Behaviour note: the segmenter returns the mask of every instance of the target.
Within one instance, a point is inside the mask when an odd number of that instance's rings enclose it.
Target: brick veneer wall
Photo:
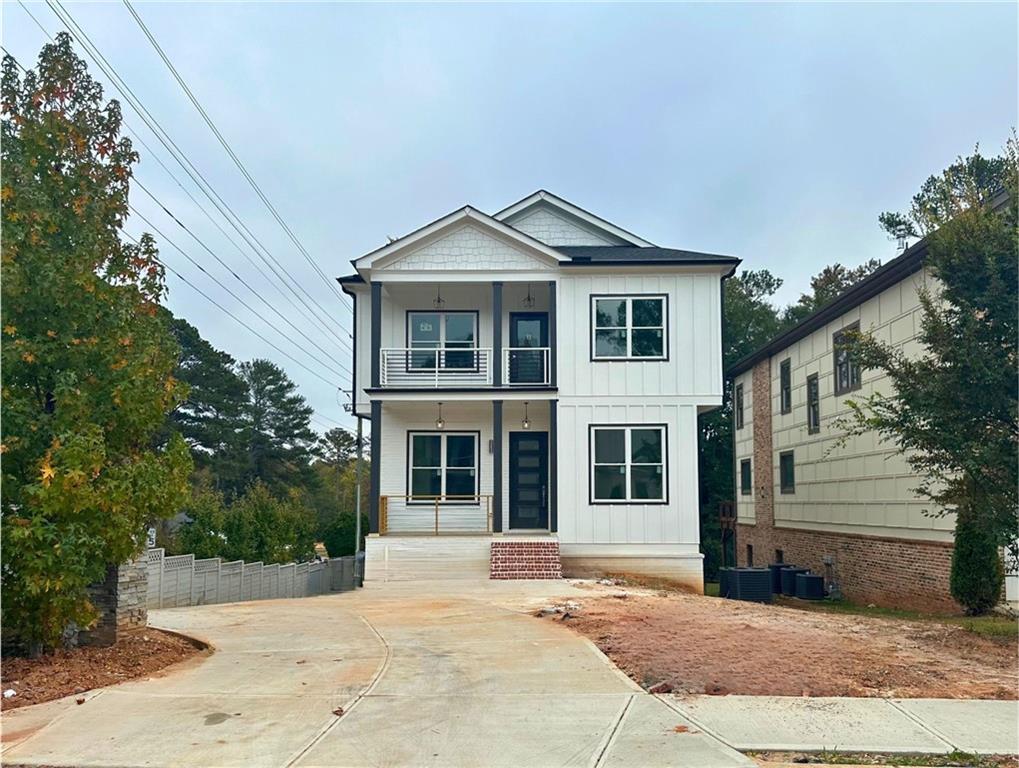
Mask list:
[[[81,631],[78,638],[79,645],[110,646],[126,634],[144,629],[147,624],[147,569],[145,563],[139,560],[108,568],[105,580],[89,587],[89,597],[100,614],[97,624],[89,630]]]
[[[558,540],[544,541],[492,541],[490,553],[490,579],[559,579],[562,575],[559,544]]]
[[[740,524],[737,528],[737,557],[739,565],[747,565],[747,544],[753,547],[754,565],[762,566],[774,561],[776,550],[782,550],[784,562],[808,567],[816,573],[834,577],[844,596],[854,602],[926,610],[959,610],[949,592],[949,577],[953,545],[947,543],[860,535],[774,526],[774,477],[772,435],[772,411],[770,358],[755,365],[752,373],[754,446],[753,457],[754,500],[756,525]]]

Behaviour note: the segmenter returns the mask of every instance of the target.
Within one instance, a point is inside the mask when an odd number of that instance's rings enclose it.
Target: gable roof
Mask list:
[[[470,206],[464,206],[412,232],[352,261],[356,269],[369,268],[379,260],[416,244],[459,223],[473,223],[498,234],[546,257],[555,262],[565,261],[567,257],[555,249],[524,233]]]
[[[927,254],[928,241],[924,239],[911,246],[899,256],[883,265],[859,282],[849,288],[832,301],[816,310],[791,328],[780,334],[760,348],[735,362],[727,372],[727,376],[736,376],[750,369],[757,363],[774,355],[874,296],[921,269]]]
[[[654,247],[653,243],[643,239],[630,232],[567,201],[545,190],[538,190],[494,214],[493,218],[501,221],[505,221],[539,204],[543,203],[561,211],[595,228],[599,229],[635,246],[646,247]]]

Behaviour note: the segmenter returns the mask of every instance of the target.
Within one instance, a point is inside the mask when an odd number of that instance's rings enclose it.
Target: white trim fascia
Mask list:
[[[620,395],[587,394],[583,395],[571,394],[560,388],[559,399],[560,407],[569,407],[577,405],[590,405],[591,401],[608,406],[631,406],[637,404],[645,404],[651,406],[666,406],[699,407],[703,406],[714,407],[721,405],[722,397],[721,393],[681,393],[648,395],[644,394]],[[628,361],[613,361],[610,365],[629,365]],[[647,365],[647,363],[637,362],[634,365]],[[662,365],[661,361],[656,361],[653,365]]]
[[[360,257],[354,261],[354,267],[359,270],[367,269],[380,260],[404,250],[430,237],[459,222],[470,221],[495,232],[516,243],[546,257],[554,264],[570,260],[568,257],[549,246],[469,206],[466,206],[382,247]]]
[[[509,389],[491,390],[491,389],[468,392],[461,390],[453,392],[439,388],[432,390],[408,392],[394,391],[374,392],[369,395],[370,400],[376,400],[384,402],[423,402],[434,403],[440,400],[445,403],[462,402],[526,401],[532,402],[558,399],[558,394],[555,390],[543,391],[516,391]]]
[[[532,194],[493,215],[496,220],[503,221],[528,208],[539,202],[543,201],[560,210],[588,224],[611,234],[634,245],[644,247],[655,247],[655,244],[643,239],[624,229],[606,220],[592,214],[555,195],[544,190],[540,190]]]
[[[469,283],[488,284],[493,281],[510,282],[550,282],[557,281],[562,273],[557,271],[543,272],[538,271],[500,272],[436,270],[432,271],[408,271],[393,272],[382,270],[366,272],[366,279],[383,283],[425,283],[432,282],[453,283]]]

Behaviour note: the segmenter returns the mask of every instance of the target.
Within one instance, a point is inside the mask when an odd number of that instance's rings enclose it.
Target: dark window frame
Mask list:
[[[432,348],[437,352],[459,351],[464,352],[473,352],[473,365],[460,367],[440,366],[437,373],[441,376],[447,374],[453,375],[480,371],[480,336],[481,332],[480,315],[480,310],[465,309],[461,310],[453,309],[407,309],[405,313],[405,347],[408,351],[413,349],[411,318],[413,314],[438,314],[443,316],[442,324],[444,325],[444,316],[454,314],[469,314],[474,316],[474,348],[452,347],[441,346],[433,348],[421,347],[424,352]],[[426,373],[435,369],[423,368],[411,365],[413,352],[407,351],[404,368],[406,373]],[[439,334],[445,334],[443,328]],[[496,363],[492,360],[491,365]]]
[[[669,504],[669,482],[668,423],[593,423],[588,425],[588,502],[590,506],[663,506]],[[596,499],[594,495],[594,434],[596,429],[653,429],[661,429],[663,437],[662,447],[663,499]],[[631,490],[629,486],[629,472],[627,472],[627,490],[628,496]],[[628,455],[626,461],[627,468],[632,463]]]
[[[740,492],[742,496],[751,495],[753,491],[752,463],[750,458],[740,459]],[[745,468],[746,474],[743,473]],[[747,482],[743,483],[745,479]]]
[[[406,465],[405,470],[406,504],[416,506],[432,506],[436,503],[434,498],[423,498],[416,500],[412,499],[413,493],[412,477],[413,467],[413,436],[418,435],[438,436],[449,435],[458,436],[469,435],[475,438],[475,500],[439,500],[439,505],[452,505],[481,507],[481,465],[482,461],[481,430],[461,430],[457,429],[441,430],[414,429],[406,431]],[[442,461],[445,462],[445,441],[440,441]],[[445,486],[445,466],[443,463],[442,486]]]
[[[794,451],[784,451],[779,454],[780,465],[779,470],[780,494],[795,494],[795,464]],[[787,458],[790,464],[790,476],[787,483],[786,473],[784,469]]]
[[[753,567],[753,561],[754,549],[752,544],[746,544],[746,563],[747,567]]]
[[[789,414],[792,410],[792,391],[791,368],[791,358],[785,358],[780,364],[780,414]]]
[[[745,424],[744,407],[744,388],[742,383],[737,383],[734,388],[734,405],[733,403],[734,413],[735,429],[739,430],[743,428]]]
[[[839,372],[840,367],[839,356],[839,347],[843,345],[843,339],[848,332],[860,332],[860,322],[856,321],[835,332],[832,337],[833,356],[834,392],[837,396],[860,389],[862,385],[862,370],[858,362],[854,361],[851,354],[847,351],[846,358],[848,369],[846,373],[847,385],[842,387]]]
[[[619,293],[617,294],[590,294],[589,299],[589,356],[590,362],[606,363],[619,362],[650,362],[655,363],[668,362],[670,357],[669,308],[669,293]],[[618,299],[622,300],[645,299],[662,299],[662,356],[596,356],[596,333],[598,329],[596,323],[596,302],[600,299]],[[632,351],[632,302],[628,302],[628,324],[626,328],[628,335],[628,349]]]
[[[820,432],[820,404],[819,375],[816,373],[808,375],[806,381],[807,430],[808,434],[815,434]]]

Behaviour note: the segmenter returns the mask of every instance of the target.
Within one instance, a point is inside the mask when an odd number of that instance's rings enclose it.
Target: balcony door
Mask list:
[[[510,321],[509,384],[547,384],[549,380],[547,367],[549,363],[548,342],[548,314],[543,312],[510,312]]]
[[[411,311],[407,313],[409,358],[408,371],[427,371],[431,370],[450,371],[477,370],[478,360],[476,349],[477,343],[478,313],[474,311]]]

